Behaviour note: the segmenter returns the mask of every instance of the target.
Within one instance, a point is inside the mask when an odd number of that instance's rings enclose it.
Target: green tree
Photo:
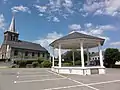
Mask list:
[[[64,62],[68,62],[67,63],[72,61],[73,59],[73,53],[72,55],[73,51],[68,51],[62,55],[62,57],[64,60]],[[76,50],[74,50],[74,55],[75,65],[77,61],[78,62],[81,63],[78,61],[81,61],[81,52]],[[84,60],[87,61],[87,55],[85,51],[84,54]]]
[[[113,67],[111,66],[115,65],[116,60],[117,61],[120,61],[120,53],[118,49],[114,48],[108,48],[105,50],[104,57],[104,65],[108,67]]]

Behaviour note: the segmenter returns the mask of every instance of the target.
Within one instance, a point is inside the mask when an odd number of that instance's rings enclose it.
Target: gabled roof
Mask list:
[[[106,39],[104,39],[90,35],[85,34],[77,32],[72,32],[74,33],[71,33],[65,36],[54,41],[49,45],[51,46],[55,45],[53,44],[59,41],[67,40],[74,39],[90,39],[97,40],[101,41],[101,45],[103,45],[103,44],[105,40]]]
[[[97,39],[104,40],[104,39],[93,36],[85,34],[84,34],[77,32],[73,32],[75,33],[71,33],[57,40],[65,40],[69,39],[82,38],[95,39]]]
[[[10,47],[24,49],[34,50],[41,51],[46,51],[47,53],[47,50],[39,44],[34,43],[25,41],[18,40],[20,41],[14,42],[16,41],[9,41],[2,43],[5,44],[10,45]]]

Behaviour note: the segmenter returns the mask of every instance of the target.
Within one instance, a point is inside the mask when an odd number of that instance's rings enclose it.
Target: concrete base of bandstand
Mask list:
[[[61,74],[72,74],[85,75],[99,74],[105,74],[105,67],[96,66],[88,67],[62,67],[54,66],[56,67],[52,67],[51,70],[54,72]]]

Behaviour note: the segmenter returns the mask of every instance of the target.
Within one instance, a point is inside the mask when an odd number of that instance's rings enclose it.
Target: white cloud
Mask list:
[[[45,6],[34,5],[38,10],[40,12],[46,12],[47,7]]]
[[[40,12],[39,16],[43,16],[42,12],[41,14]]]
[[[0,16],[0,29],[4,30],[5,28],[5,19],[2,13]]]
[[[11,8],[12,12],[20,12],[18,11],[24,12],[31,13],[30,9],[29,8],[22,5],[18,6],[15,6]]]
[[[104,25],[99,27],[101,28],[99,29],[104,30],[114,30],[118,29],[114,26],[110,25]]]
[[[73,24],[68,26],[70,30],[74,30],[82,33],[91,35],[100,36],[104,34],[104,32],[109,31],[113,31],[117,30],[117,27],[116,27],[112,25],[107,25],[95,26],[91,23],[86,23],[85,25],[84,23],[84,28],[83,27],[81,31],[81,28],[80,24]],[[84,31],[82,30],[84,29]]]
[[[80,14],[84,17],[87,17],[88,15],[88,13]]]
[[[93,1],[93,0],[90,1],[94,3],[88,4],[88,1],[87,4],[85,4],[83,5],[83,9],[87,12],[95,12],[95,11],[105,5],[102,4],[103,2],[98,3]]]
[[[56,32],[51,32],[53,33],[48,33],[47,36],[43,37],[45,38],[39,38],[38,40],[32,41],[39,44],[44,47],[51,53],[52,53],[51,49],[49,48],[49,44],[53,42],[55,40],[63,36],[64,35]]]
[[[101,35],[103,32],[103,30],[99,29],[92,29],[92,31],[91,29],[89,33],[93,34],[94,35]]]
[[[72,7],[74,6],[72,0],[49,0],[47,4],[44,4],[40,5],[42,4],[36,5],[33,6],[38,10],[39,13],[43,12],[41,13],[45,14],[45,18],[46,18],[50,21],[55,21],[52,19],[56,19],[57,18],[53,18],[57,16],[58,18],[59,16],[64,18],[65,19],[69,18],[67,17],[69,16],[75,12],[74,8]]]
[[[79,24],[77,24],[69,25],[69,28],[73,30],[75,29],[76,31],[84,34],[96,36],[104,39],[107,41],[111,40],[110,39],[109,37],[105,36],[104,37],[104,32],[109,31],[113,31],[117,30],[117,27],[116,27],[112,25],[107,25],[95,26],[91,23],[88,23],[84,24],[84,31],[82,27],[82,30],[80,30],[81,28]]]
[[[111,44],[109,45],[116,46],[120,46],[120,41],[116,42],[109,43]]]
[[[80,30],[81,28],[80,24],[73,24],[68,26],[70,30]]]
[[[103,15],[101,14],[106,15],[117,16],[115,15],[120,14],[119,12],[120,10],[120,2],[119,4],[120,0],[97,0],[99,1],[91,0],[86,0],[86,2],[83,6],[83,8],[85,12],[94,13],[94,15]]]
[[[100,35],[104,33],[106,31],[113,31],[117,30],[117,27],[116,27],[112,25],[107,25],[95,26],[91,24],[93,23],[87,23],[85,24],[84,25],[86,30],[90,33],[94,35]]]
[[[103,14],[103,11],[101,10],[95,10],[97,11],[93,14],[95,15],[99,15]]]
[[[88,28],[92,26],[92,23],[88,23],[84,24],[84,26]]]
[[[53,17],[53,21],[56,22],[60,22],[60,21],[57,17]]]
[[[71,0],[65,0],[63,4],[64,7],[68,8],[72,8],[73,4]]]

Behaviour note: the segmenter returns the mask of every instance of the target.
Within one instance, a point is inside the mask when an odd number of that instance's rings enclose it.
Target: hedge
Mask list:
[[[68,62],[64,63],[63,62],[63,66],[72,66],[72,63],[66,63]]]
[[[37,60],[18,60],[14,61],[14,64],[18,65],[20,69],[21,68],[27,68],[25,67],[29,64],[31,64],[33,68],[38,67],[39,67],[43,68],[41,67],[46,68],[50,68],[52,65],[50,61],[48,60],[42,59],[44,58],[40,58]],[[15,67],[14,65],[13,67]]]
[[[53,65],[52,64],[49,60],[46,60],[42,62],[41,65],[43,68],[49,68]]]
[[[34,68],[35,68],[39,66],[39,63],[37,62],[32,62],[33,69]]]

